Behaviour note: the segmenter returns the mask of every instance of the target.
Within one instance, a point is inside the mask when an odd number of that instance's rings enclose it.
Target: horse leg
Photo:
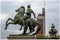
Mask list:
[[[8,21],[12,18],[10,18],[6,21],[6,25],[5,30],[7,29],[7,25]]]
[[[33,27],[34,26],[29,26],[30,33],[34,32],[35,31]]]
[[[35,30],[32,24],[32,22],[30,22],[29,25],[30,33],[34,32]]]
[[[28,29],[27,25],[25,25],[23,35],[26,35],[27,27]]]
[[[5,28],[5,30],[6,30],[9,24],[17,24],[13,22],[9,22]]]
[[[14,21],[13,19],[9,18],[6,22],[6,27],[7,25],[7,24],[9,20]]]
[[[6,21],[6,25],[5,30],[7,29],[8,25],[9,24],[7,24],[9,20],[14,21],[14,20],[10,18]]]
[[[22,21],[22,22],[25,27],[25,22],[23,18]]]
[[[22,30],[22,24],[21,27],[19,30]]]
[[[37,31],[33,34],[31,35],[33,35],[37,34],[40,30],[41,29],[41,25],[39,23],[38,26]]]
[[[6,22],[6,26],[5,29],[7,26],[7,24],[10,19],[10,17]]]
[[[14,20],[10,18],[6,21],[6,25],[7,24],[9,20],[14,21]]]
[[[10,20],[14,22],[16,20],[14,20],[10,18],[7,20]]]

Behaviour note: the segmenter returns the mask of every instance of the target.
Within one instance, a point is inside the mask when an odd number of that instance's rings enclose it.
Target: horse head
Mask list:
[[[25,7],[23,6],[20,7],[14,11],[18,12],[18,14],[20,14],[24,15],[25,11]]]

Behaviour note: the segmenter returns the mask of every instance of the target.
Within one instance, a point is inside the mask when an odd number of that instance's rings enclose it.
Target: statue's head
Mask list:
[[[26,8],[23,6],[21,6],[21,8]]]
[[[21,8],[25,9],[24,5],[23,7],[22,5]]]
[[[25,11],[25,7],[23,6],[22,6],[19,8],[23,8],[24,12]],[[17,9],[14,11],[19,12],[19,10],[22,10],[20,9]]]
[[[30,5],[27,5],[27,8],[30,8]]]

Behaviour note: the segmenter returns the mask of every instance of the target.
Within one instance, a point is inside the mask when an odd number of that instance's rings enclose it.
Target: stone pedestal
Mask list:
[[[10,36],[6,38],[10,39],[34,39],[38,38],[34,35],[8,35]]]
[[[10,36],[6,38],[9,40],[25,40],[23,39],[29,40],[33,40],[38,39],[36,40],[45,39],[54,39],[52,38],[44,37],[45,36],[41,37],[43,36],[31,35],[11,35],[13,34],[9,35]],[[58,38],[54,38],[55,39],[60,39]]]

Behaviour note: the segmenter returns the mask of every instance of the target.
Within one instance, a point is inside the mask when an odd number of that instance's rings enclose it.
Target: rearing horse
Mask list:
[[[37,26],[36,32],[33,34],[31,35],[34,35],[38,33],[40,31],[41,27],[41,23],[33,18],[30,18],[26,20],[26,26],[25,26],[23,34],[26,34],[27,28],[28,26],[30,31],[28,34],[34,32],[36,30],[34,28]]]
[[[24,17],[24,13],[25,13],[25,7],[24,6],[21,6],[19,9],[16,10],[16,12],[18,12],[14,18],[14,19],[10,18],[6,21],[6,27],[5,27],[5,31],[7,28],[9,24],[18,24],[21,25],[20,31],[22,29],[22,26],[25,26],[23,34],[26,34],[27,27],[29,26],[30,29],[30,33],[34,31],[34,28],[35,26],[38,25],[38,27],[36,33],[34,33],[33,35],[38,33],[41,27],[40,23],[37,20],[30,18],[26,20],[24,25],[24,22],[23,20],[22,17]],[[10,19],[12,22],[9,22]],[[9,22],[9,23],[8,22]],[[25,25],[26,24],[26,25]]]
[[[22,6],[15,11],[18,12],[14,18],[14,19],[11,18],[8,18],[8,20],[6,21],[6,27],[5,27],[5,30],[6,30],[9,24],[18,24],[21,25],[21,27],[24,25],[24,22],[22,20],[24,20],[22,18],[24,16],[24,13],[25,13],[25,7],[24,6]],[[10,19],[12,22],[9,22]],[[8,23],[9,22],[9,23]]]

